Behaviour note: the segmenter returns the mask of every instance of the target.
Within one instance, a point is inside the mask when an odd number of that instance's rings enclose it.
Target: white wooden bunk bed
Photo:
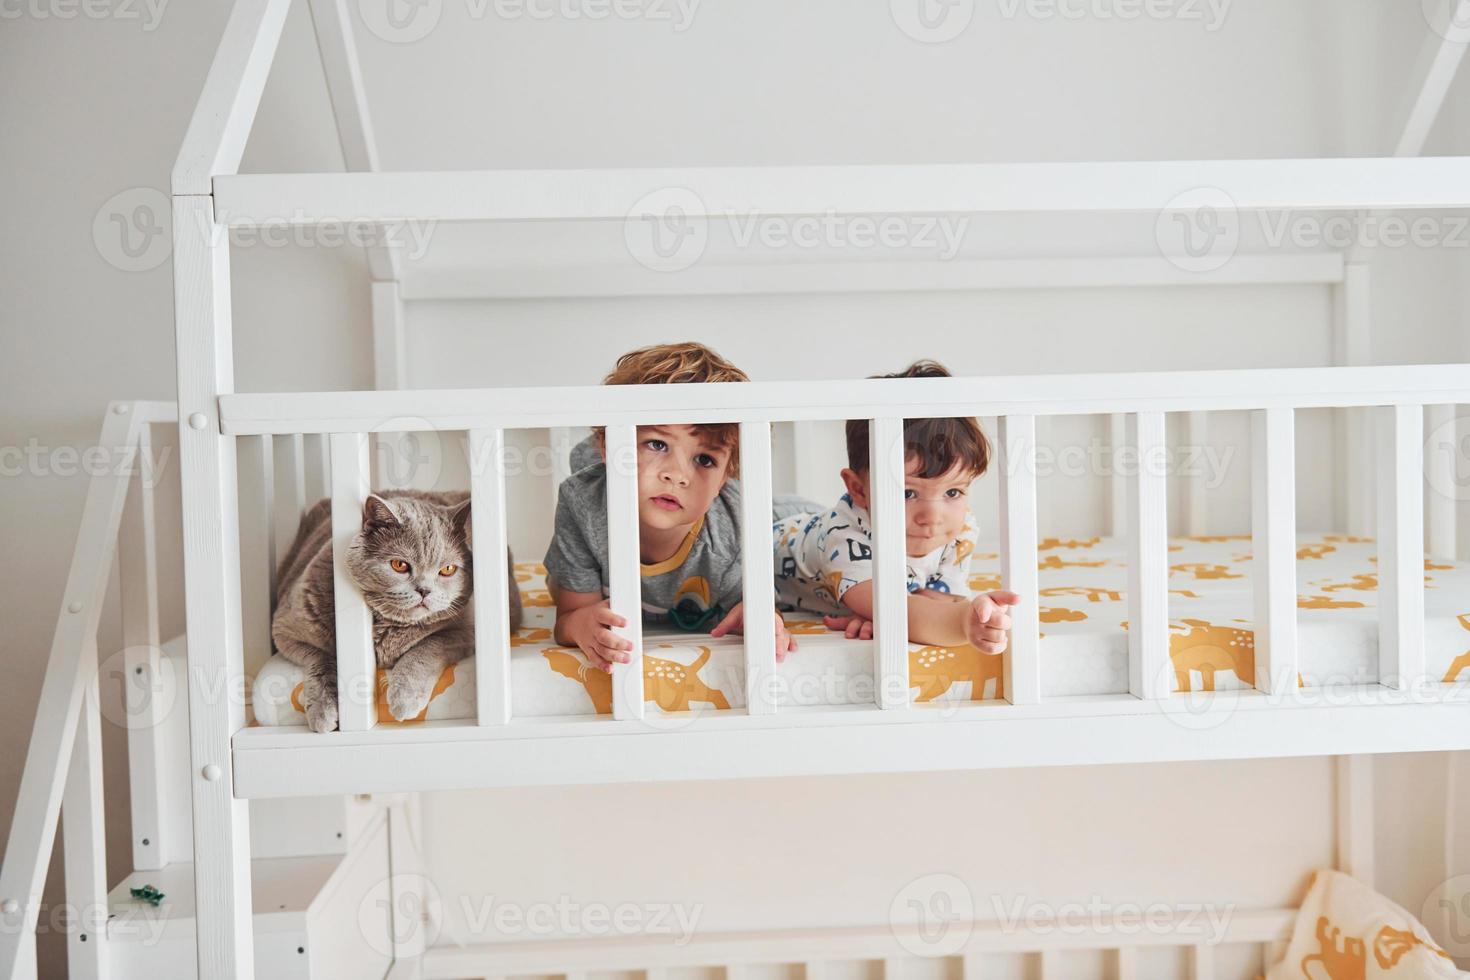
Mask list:
[[[417,274],[389,249],[371,249],[378,391],[257,394],[234,391],[227,229],[273,222],[623,220],[660,187],[689,188],[703,214],[1158,212],[1191,187],[1224,187],[1241,210],[1470,208],[1469,158],[1416,158],[1464,46],[1450,36],[1432,51],[1396,158],[1082,164],[421,173],[379,173],[344,0],[310,0],[350,174],[239,175],[238,166],[290,0],[240,0],[234,8],[173,175],[179,404],[114,402],[99,444],[146,452],[153,425],[177,426],[181,454],[188,641],[159,637],[152,490],[125,472],[93,480],[74,556],[0,882],[0,978],[32,976],[41,885],[58,822],[66,842],[68,904],[95,913],[93,930],[69,933],[72,976],[183,975],[197,956],[198,975],[467,977],[552,974],[791,963],[816,976],[829,958],[893,959],[899,927],[700,937],[676,951],[636,941],[525,943],[485,950],[424,947],[406,870],[414,868],[413,793],[441,789],[1321,755],[1339,756],[1338,867],[1372,881],[1372,799],[1368,754],[1470,749],[1470,692],[1426,663],[1425,557],[1456,558],[1454,500],[1423,492],[1451,462],[1424,452],[1425,429],[1454,425],[1454,406],[1470,401],[1470,365],[1367,367],[1367,269],[1355,254],[1244,256],[1211,282],[1322,282],[1335,290],[1341,367],[627,389],[563,387],[548,408],[528,389],[402,390],[403,301],[410,297],[869,289],[1142,285],[1201,281],[1158,259],[1048,259],[978,262],[936,273],[903,268],[884,282],[844,267],[704,271],[678,288],[655,276],[630,283],[590,272],[514,281],[491,273]],[[642,698],[640,660],[614,670],[611,716],[528,717],[517,711],[505,601],[512,582],[494,561],[479,562],[473,718],[380,726],[373,704],[343,695],[340,732],[249,726],[243,689],[246,623],[269,615],[269,604],[242,601],[241,525],[258,528],[273,549],[317,491],[331,497],[336,540],[351,536],[372,480],[368,435],[422,429],[466,434],[477,551],[506,550],[506,478],[497,465],[508,430],[545,427],[563,449],[571,427],[606,424],[610,455],[630,450],[639,423],[740,422],[748,631],[738,650],[744,708],[667,714]],[[1173,691],[1165,472],[1148,465],[1113,480],[1112,531],[1127,544],[1125,690],[1049,697],[1042,685],[1035,455],[1037,422],[1058,415],[1106,416],[1119,446],[1148,458],[1165,447],[1165,413],[1185,413],[1194,439],[1214,411],[1251,413],[1254,677],[1247,689],[1189,697]],[[772,424],[851,418],[872,419],[877,610],[870,703],[794,705],[780,701],[771,627]],[[917,703],[911,688],[900,550],[903,419],[958,415],[994,416],[1000,457],[999,576],[1022,596],[1003,669],[1003,699]],[[1294,469],[1296,413],[1321,408],[1348,410],[1343,473],[1368,473],[1368,436],[1377,441],[1376,518],[1351,479],[1344,508],[1348,532],[1375,534],[1379,601],[1372,677],[1301,684]],[[136,874],[108,893],[103,864],[97,631],[113,548],[120,554],[126,655],[108,663],[149,680],[129,739]],[[1211,977],[1215,945],[1198,928],[1126,937],[1107,927],[1043,939],[978,923],[961,955],[966,976],[982,976],[988,954],[1032,952],[1049,978],[1065,949],[1114,949],[1117,976],[1134,976],[1141,946],[1183,947],[1193,977]],[[610,480],[611,605],[639,623],[636,505],[631,473]],[[336,594],[341,690],[373,685],[369,611],[350,586]],[[1289,934],[1293,909],[1237,913],[1223,942],[1261,944],[1263,961]],[[128,886],[164,881],[178,895],[159,942],[142,943]],[[1203,493],[1186,496],[1188,530],[1206,533]],[[365,925],[360,912],[375,887],[387,888],[382,915]],[[160,706],[180,693],[187,678],[188,718]],[[1229,724],[1193,724],[1201,712],[1226,712]]]

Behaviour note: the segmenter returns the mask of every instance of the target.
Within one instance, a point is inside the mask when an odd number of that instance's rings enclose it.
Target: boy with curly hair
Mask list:
[[[645,621],[723,636],[743,628],[740,511],[738,423],[690,425],[654,425],[637,427],[637,473],[642,605]],[[556,602],[555,640],[581,649],[592,666],[610,672],[613,662],[629,662],[632,642],[612,631],[627,622],[611,610],[607,598],[609,587],[605,431],[601,427],[572,451],[572,473],[559,488],[553,535],[545,560],[549,587]],[[603,382],[609,384],[748,382],[745,373],[702,344],[656,344],[624,354]],[[776,620],[778,660],[797,647],[778,614]]]

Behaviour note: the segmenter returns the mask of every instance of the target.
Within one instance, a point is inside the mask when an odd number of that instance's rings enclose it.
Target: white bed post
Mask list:
[[[398,390],[406,387],[404,312],[400,284],[396,281],[375,281],[371,285],[371,301],[375,389],[380,390]],[[392,487],[391,477],[395,469],[393,455],[402,440],[409,438],[409,434],[394,431],[375,434],[376,466],[377,485],[384,489]]]
[[[475,429],[469,433],[470,456],[472,547],[481,558],[474,563],[475,645],[478,723],[483,726],[508,724],[512,717],[511,653],[508,612],[510,589],[517,587],[506,567],[508,548],[504,465],[504,429]]]
[[[1420,405],[1395,405],[1373,410],[1378,414],[1380,445],[1388,455],[1378,468],[1379,675],[1381,684],[1398,689],[1413,689],[1425,676],[1424,646],[1423,447],[1423,411]]]
[[[1254,595],[1255,688],[1268,694],[1284,694],[1296,689],[1297,665],[1297,621],[1294,412],[1291,408],[1271,408],[1252,411],[1252,572]]]
[[[1370,887],[1374,886],[1375,820],[1374,813],[1373,758],[1370,754],[1337,756],[1336,769],[1336,789],[1337,869],[1356,878]]]
[[[174,197],[174,265],[187,630],[189,638],[189,706],[199,975],[203,977],[243,980],[253,976],[252,905],[250,887],[249,815],[246,801],[233,797],[231,739],[245,724],[244,702],[234,687],[243,684],[238,504],[235,439],[220,433],[217,397],[233,390],[233,377],[228,239],[214,222],[212,203],[206,195]]]
[[[165,835],[174,833],[174,828],[165,826],[168,810],[161,802],[166,779],[158,735],[163,718],[159,698],[164,683],[158,610],[157,539],[151,471],[151,425],[139,425],[138,444],[140,471],[131,483],[119,534],[119,582],[125,675],[119,681],[129,719],[134,721],[127,732],[129,769],[133,867],[139,870],[156,870],[165,867],[167,850]]]
[[[1130,482],[1128,498],[1129,538],[1129,559],[1127,597],[1129,618],[1128,634],[1130,693],[1144,699],[1166,698],[1170,692],[1172,675],[1169,671],[1167,502],[1165,475],[1165,415],[1161,412],[1141,412],[1128,416],[1128,443],[1136,450],[1135,472]]]
[[[775,713],[776,693],[773,682],[776,674],[774,560],[772,533],[772,455],[770,422],[740,422],[740,453],[742,500],[741,525],[745,654],[747,709],[751,715]]]
[[[1005,691],[1011,704],[1035,704],[1041,700],[1039,645],[1037,486],[1035,416],[1000,416],[998,423],[1001,576],[1004,588],[1021,594],[1021,603],[1011,608],[1012,626],[1004,667]],[[978,700],[984,692],[974,691],[971,698]]]
[[[334,573],[333,579],[339,718],[340,731],[366,731],[376,726],[377,673],[371,614],[347,567],[347,551],[363,526],[364,504],[371,490],[368,438],[366,433],[335,433],[330,436],[331,457],[331,525]]]
[[[234,391],[228,235],[216,216],[215,177],[237,172],[286,17],[290,0],[239,0],[232,9],[187,130],[172,174],[176,339],[187,632],[189,637],[189,713],[198,973],[209,980],[246,980],[254,975],[248,805],[233,795],[232,736],[245,725],[244,697],[232,687],[244,681],[239,558],[239,524],[235,440],[220,431],[218,398]]]
[[[870,419],[869,471],[870,513],[873,529],[874,678],[877,689],[877,703],[880,708],[909,707],[910,693],[908,677],[908,626],[906,556],[905,459],[904,419],[886,417]]]
[[[616,720],[643,720],[645,712],[643,673],[641,579],[637,479],[637,444],[636,427],[628,424],[608,425],[605,431],[607,486],[610,608],[626,620],[627,626],[613,631],[633,643],[628,663],[614,663],[612,674],[613,713]]]
[[[275,550],[279,560],[284,557],[294,540],[301,518],[312,501],[308,499],[305,486],[303,436],[299,433],[272,436],[274,500],[276,546]]]

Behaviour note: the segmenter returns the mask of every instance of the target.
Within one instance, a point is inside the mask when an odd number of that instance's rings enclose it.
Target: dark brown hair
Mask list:
[[[652,345],[627,352],[619,357],[614,368],[602,381],[607,385],[743,382],[751,380],[744,372],[710,348],[698,343],[681,343]],[[739,476],[739,423],[706,423],[693,426],[694,433],[716,446],[731,453],[727,472],[732,476]],[[599,426],[592,429],[598,444],[604,444],[604,428]]]
[[[917,458],[919,462],[918,476],[927,480],[941,476],[957,466],[977,477],[988,470],[991,449],[989,442],[975,417],[907,419],[904,423],[905,458]],[[846,422],[848,466],[857,473],[865,473],[869,468],[869,424],[867,420],[850,420]],[[871,376],[875,378],[920,378],[951,377],[950,371],[934,360],[919,360],[900,373]]]

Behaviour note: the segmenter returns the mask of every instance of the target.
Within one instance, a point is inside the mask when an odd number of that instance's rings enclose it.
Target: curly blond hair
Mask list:
[[[699,343],[684,342],[680,343],[650,345],[623,354],[603,380],[603,384],[613,385],[749,382],[749,378],[744,372],[713,350]],[[739,476],[739,423],[710,423],[693,426],[695,433],[709,440],[717,446],[730,452],[729,476]],[[593,427],[594,437],[599,445],[605,445],[605,427]]]

